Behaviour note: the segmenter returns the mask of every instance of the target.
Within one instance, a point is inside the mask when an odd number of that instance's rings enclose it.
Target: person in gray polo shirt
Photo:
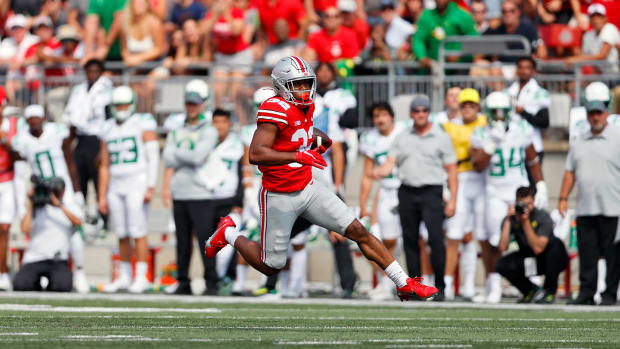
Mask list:
[[[606,289],[601,295],[601,305],[612,305],[616,303],[620,274],[620,229],[619,225],[620,207],[620,128],[607,124],[608,113],[605,104],[600,101],[591,101],[586,104],[587,119],[591,129],[574,142],[569,151],[558,204],[558,209],[562,214],[566,213],[568,196],[576,182],[578,190],[576,213],[577,213],[577,237],[578,241],[580,290],[577,298],[571,301],[572,304],[594,305],[593,297],[597,287],[597,262],[601,254],[605,257],[607,266]]]
[[[456,205],[457,183],[457,161],[452,141],[440,126],[429,122],[430,104],[428,96],[420,95],[415,97],[410,106],[410,115],[414,122],[413,129],[407,129],[398,135],[390,148],[386,162],[373,170],[373,177],[379,179],[391,174],[394,167],[398,167],[398,175],[402,183],[398,191],[400,220],[402,228],[404,248],[409,275],[420,275],[420,255],[418,243],[420,222],[424,222],[429,232],[428,243],[431,249],[431,262],[435,276],[435,285],[440,292],[433,300],[440,301],[444,300],[444,290],[445,248],[442,227],[444,219],[454,215]],[[447,177],[450,194],[450,199],[444,203],[443,194],[443,186]]]

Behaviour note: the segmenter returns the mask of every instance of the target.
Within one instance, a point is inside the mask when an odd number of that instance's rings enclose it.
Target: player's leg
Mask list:
[[[305,246],[307,239],[307,232],[300,232],[298,235],[291,239],[291,243],[289,265],[289,278],[288,293],[286,294],[282,292],[283,296],[287,296],[297,298],[302,297],[305,291],[307,267],[308,252]]]
[[[9,182],[0,183],[0,290],[10,290],[12,287],[10,277],[8,273],[7,258],[8,248],[9,232],[10,226],[15,216],[16,207],[15,206],[15,198],[14,187],[12,181],[7,181]]]
[[[109,225],[111,230],[113,230],[119,240],[119,249],[120,265],[118,277],[110,284],[104,285],[103,292],[116,292],[120,290],[126,290],[130,285],[132,278],[131,253],[131,246],[129,232],[127,229],[127,208],[125,197],[120,193],[112,191],[108,191],[107,195],[109,215]]]
[[[462,176],[459,176],[459,182],[465,185],[459,186],[457,194],[456,209],[454,216],[446,220],[446,244],[445,273],[444,280],[446,285],[445,290],[445,295],[447,300],[454,300],[455,294],[454,277],[459,257],[459,246],[465,234],[465,229],[467,225],[471,209],[470,204],[465,195],[466,188],[466,184],[462,182]]]
[[[72,263],[75,268],[73,275],[74,286],[76,290],[80,293],[88,293],[90,289],[86,275],[83,268],[84,264],[84,240],[80,232],[76,232],[71,236],[70,245],[70,251]]]
[[[134,240],[136,257],[135,276],[133,283],[129,288],[130,293],[143,293],[147,288],[149,284],[147,277],[148,267],[147,260],[149,251],[148,242],[146,237],[147,231],[147,220],[148,204],[144,203],[146,188],[139,190],[137,188],[127,192],[125,198],[127,205],[127,230],[130,237]]]
[[[378,202],[377,213],[378,226],[381,232],[381,240],[391,255],[396,257],[396,249],[399,239],[402,235],[402,229],[398,212],[398,204],[397,189],[388,190],[380,187]],[[379,282],[379,291],[374,294],[370,299],[381,300],[393,299],[393,285],[388,276],[382,273]]]
[[[486,211],[487,228],[489,235],[486,248],[487,248],[488,267],[487,271],[488,283],[488,287],[489,291],[485,300],[490,303],[500,303],[502,290],[501,287],[501,276],[496,271],[496,266],[497,260],[501,257],[501,253],[498,248],[499,241],[501,236],[501,224],[508,210],[509,203],[505,200],[491,195],[488,198],[488,203]]]
[[[217,224],[216,205],[213,200],[194,200],[189,206],[189,213],[199,245],[199,251],[204,251],[205,243],[214,231]],[[219,290],[217,285],[219,280],[216,269],[216,259],[207,258],[205,254],[199,253],[204,267],[204,272],[203,276],[205,281],[206,288],[203,295],[216,295]]]
[[[401,299],[408,299],[415,296],[425,298],[433,296],[438,290],[420,284],[418,279],[410,279],[400,265],[380,241],[369,232],[364,227],[356,218],[351,209],[333,193],[316,181],[303,190],[306,196],[305,205],[302,216],[312,222],[329,230],[337,232],[356,242],[364,256],[381,267],[396,285]]]
[[[180,200],[173,200],[173,214],[175,226],[176,250],[177,274],[177,282],[176,287],[172,287],[170,290],[177,294],[192,294],[189,277],[189,267],[193,246],[193,233],[192,231],[194,227],[190,218],[188,206],[190,201]],[[170,292],[167,288],[167,292]]]

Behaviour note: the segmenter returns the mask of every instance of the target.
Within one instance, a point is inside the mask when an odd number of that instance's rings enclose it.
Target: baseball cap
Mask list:
[[[8,118],[7,117],[17,116],[21,115],[21,110],[19,107],[11,106],[7,106],[3,109],[2,113],[2,117]]]
[[[66,40],[73,40],[77,41],[79,40],[79,36],[76,30],[70,25],[63,25],[58,28],[57,36],[57,40],[61,41]]]
[[[600,111],[602,112],[607,110],[607,108],[604,102],[602,101],[590,101],[586,103],[586,110],[587,112],[596,111]]]
[[[187,84],[185,88],[185,103],[198,104],[205,102],[208,97],[209,93],[209,89],[207,83],[202,80],[194,79]]]
[[[353,0],[339,0],[337,4],[338,9],[343,12],[346,12],[351,13],[356,11],[357,9],[357,5],[355,1]]]
[[[25,116],[26,120],[32,117],[39,117],[43,118],[45,114],[43,107],[40,105],[30,105],[25,108],[24,114],[24,118]]]
[[[458,99],[460,104],[467,102],[472,102],[478,104],[480,103],[480,96],[478,92],[475,89],[471,88],[467,88],[460,91]]]
[[[591,16],[595,14],[600,14],[598,15],[606,16],[606,10],[605,6],[599,3],[594,3],[589,6],[587,10],[588,15]]]
[[[53,27],[53,23],[49,16],[40,16],[35,19],[33,25],[34,28],[38,28],[38,27],[43,25],[44,26],[51,28]]]
[[[425,95],[416,95],[413,99],[410,104],[410,109],[413,109],[418,107],[422,107],[426,109],[430,109],[430,102],[429,98]]]
[[[27,21],[25,16],[21,14],[14,14],[14,15],[10,17],[7,21],[6,27],[10,30],[17,27],[25,28],[27,24]]]

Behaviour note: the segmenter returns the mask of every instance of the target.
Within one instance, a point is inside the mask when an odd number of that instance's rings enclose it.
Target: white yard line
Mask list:
[[[158,294],[145,294],[141,295],[125,294],[108,294],[94,293],[88,294],[66,293],[16,292],[0,293],[0,298],[19,298],[49,300],[95,300],[128,301],[170,302],[191,303],[203,303],[238,304],[280,304],[313,305],[325,305],[369,307],[414,308],[432,308],[445,309],[460,308],[483,309],[530,310],[554,310],[588,312],[620,312],[620,305],[612,306],[578,306],[561,304],[547,305],[502,303],[498,304],[479,304],[468,302],[408,302],[386,301],[373,301],[361,299],[355,300],[346,300],[334,298],[317,298],[295,299],[265,300],[258,297],[226,297],[204,296],[182,296]]]
[[[166,312],[189,313],[219,313],[220,309],[212,308],[159,308],[135,307],[71,307],[63,306],[41,305],[13,304],[0,304],[0,311],[15,311],[38,312],[59,312],[82,313],[157,313]]]
[[[38,333],[26,332],[2,332],[4,333],[0,333],[0,336],[36,336],[40,335]]]

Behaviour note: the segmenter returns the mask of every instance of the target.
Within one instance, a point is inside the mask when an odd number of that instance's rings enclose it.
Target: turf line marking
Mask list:
[[[214,308],[161,308],[137,307],[69,307],[63,306],[41,305],[11,304],[0,304],[0,311],[15,311],[38,312],[59,312],[82,313],[147,313],[175,312],[178,313],[217,313],[222,312],[218,309]]]
[[[384,347],[386,348],[472,348],[473,346],[469,344],[398,344],[396,345],[388,345]]]
[[[0,336],[38,336],[39,334],[40,333],[23,332],[13,333],[10,332],[6,333],[0,333]]]

